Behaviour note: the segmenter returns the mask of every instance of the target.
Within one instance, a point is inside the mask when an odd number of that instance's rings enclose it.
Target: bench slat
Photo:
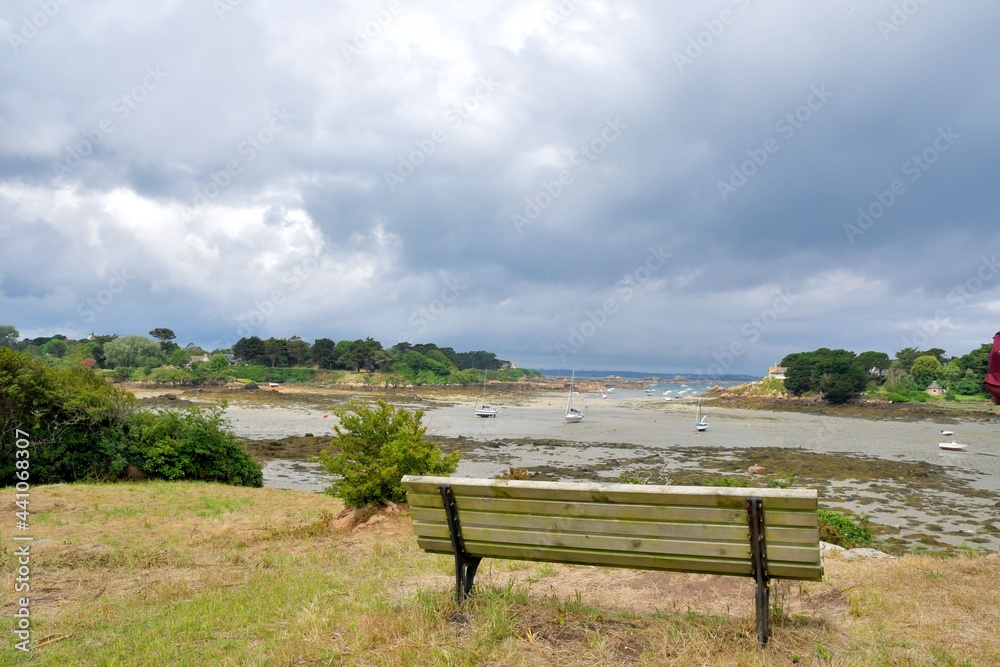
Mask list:
[[[509,499],[466,496],[458,496],[463,510],[480,510],[513,514],[620,519],[649,519],[651,511],[658,510],[655,516],[657,520],[728,523],[745,522],[746,509],[709,508],[693,506],[672,506],[641,504],[620,504],[610,505],[591,502],[564,502],[547,500]],[[442,508],[440,495],[415,494],[407,495],[411,508],[421,506]]]
[[[490,480],[490,485],[484,485],[483,480],[424,476],[406,476],[402,483],[408,491],[426,494],[436,494],[439,484],[448,484],[457,498],[467,496],[506,498],[548,499],[566,502],[586,502],[685,505],[742,509],[744,497],[752,496],[764,498],[768,507],[776,509],[797,509],[808,510],[817,508],[816,490],[808,489],[737,488],[665,486],[643,486],[620,484],[538,482],[519,480]]]
[[[665,556],[653,556],[644,554],[549,548],[535,546],[490,544],[490,553],[488,557],[530,561],[593,565],[595,560],[599,560],[602,566],[708,574],[743,576],[752,577],[752,572],[749,560],[711,560],[699,557]],[[820,565],[769,562],[769,570],[772,577],[795,580],[821,581],[823,572]],[[447,555],[452,555],[450,539],[418,538],[416,543],[425,551]]]
[[[750,562],[750,542],[729,542],[671,538],[642,538],[612,535],[596,535],[468,526],[463,525],[462,531],[467,553],[477,557],[491,557],[492,544],[566,548],[599,551],[614,551],[660,555],[682,555],[708,558],[741,559]],[[768,564],[779,561],[788,561],[802,563],[818,563],[817,550],[799,545],[773,545],[768,544]],[[414,522],[416,536],[443,539],[449,536],[447,526]]]
[[[641,537],[656,537],[689,538],[703,540],[722,540],[749,543],[749,529],[744,518],[743,523],[708,524],[704,523],[651,520],[642,521],[582,518],[552,515],[496,513],[484,511],[472,511],[466,506],[461,509],[461,521],[463,526],[503,527],[593,534],[614,534]],[[768,526],[765,531],[768,544],[787,543],[797,543],[808,544],[818,542],[818,532],[817,528],[788,528]],[[447,526],[447,516],[443,509],[420,507],[411,507],[411,516],[418,521]]]

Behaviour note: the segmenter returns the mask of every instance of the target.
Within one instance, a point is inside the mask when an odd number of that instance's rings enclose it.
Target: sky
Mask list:
[[[0,322],[15,325],[23,337],[144,334],[158,326],[173,329],[179,343],[222,349],[245,335],[432,343],[460,350],[489,350],[521,367],[763,375],[786,354],[825,347],[893,354],[906,347],[939,348],[958,357],[990,341],[1000,326],[1000,171],[1000,5],[984,0],[843,2],[510,0],[478,3],[398,0],[274,3],[257,0],[162,0],[156,3],[87,0],[6,0],[0,10]]]

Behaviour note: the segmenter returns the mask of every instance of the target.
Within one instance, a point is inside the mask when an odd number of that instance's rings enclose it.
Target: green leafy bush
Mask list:
[[[874,542],[874,537],[869,526],[869,517],[864,514],[858,516],[857,520],[842,513],[832,510],[818,510],[819,517],[820,540],[846,548],[871,547]]]
[[[170,480],[184,479],[219,482],[241,486],[263,487],[262,466],[246,450],[237,436],[230,431],[222,414],[224,404],[207,408],[190,406],[178,411],[171,410],[158,413],[144,412],[138,416],[134,434],[139,443],[135,454],[142,460],[137,465],[149,475]]]
[[[64,369],[53,368],[26,355],[0,348],[0,427],[3,433],[13,433],[15,428],[27,434],[31,483],[38,484],[123,478],[128,465],[136,466],[155,478],[209,480],[249,486],[262,486],[262,467],[246,452],[238,438],[229,431],[222,417],[222,408],[192,408],[179,412],[152,412],[140,409],[132,394],[107,382],[104,378],[83,366]],[[11,485],[17,482],[13,438],[0,438],[0,485]]]
[[[354,402],[332,410],[341,422],[335,426],[336,437],[332,443],[340,449],[339,454],[320,453],[321,462],[336,478],[326,493],[341,498],[347,506],[358,507],[392,501],[405,502],[405,493],[400,480],[406,474],[448,475],[455,471],[459,458],[458,452],[445,456],[435,443],[425,439],[426,428],[421,425],[423,411],[410,412],[403,408],[396,408],[381,400],[373,407]]]

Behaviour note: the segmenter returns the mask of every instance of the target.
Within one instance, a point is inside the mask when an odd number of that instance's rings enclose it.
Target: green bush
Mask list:
[[[134,433],[138,441],[137,455],[142,459],[137,465],[151,476],[172,480],[183,479],[218,482],[241,486],[263,487],[262,466],[247,452],[239,438],[230,431],[222,414],[224,405],[206,408],[190,406],[178,411],[169,410],[158,413],[144,412],[139,415]]]
[[[27,434],[31,484],[46,484],[91,479],[102,480],[123,478],[128,465],[135,465],[152,476],[170,479],[198,479],[252,486],[262,486],[262,469],[224,424],[221,407],[205,409],[191,408],[178,413],[169,411],[155,413],[140,409],[132,394],[107,382],[103,377],[82,366],[65,369],[52,368],[26,355],[0,348],[0,427],[3,433],[14,433],[15,428]],[[5,486],[17,483],[14,438],[0,438],[0,485]]]
[[[397,408],[379,400],[375,408],[355,402],[332,410],[341,422],[335,426],[336,437],[332,443],[340,449],[338,455],[323,451],[320,456],[321,462],[336,478],[326,493],[341,498],[347,506],[356,507],[384,503],[388,501],[405,502],[405,493],[400,480],[406,474],[448,475],[455,471],[459,457],[458,453],[444,455],[435,443],[425,439],[426,428],[421,425],[423,411],[410,412],[403,408]]]
[[[832,510],[818,510],[819,517],[820,540],[846,548],[871,547],[874,542],[874,537],[869,526],[869,517],[864,514],[858,516],[857,520],[842,513]]]

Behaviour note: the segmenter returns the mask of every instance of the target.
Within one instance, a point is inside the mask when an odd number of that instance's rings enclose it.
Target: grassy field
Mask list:
[[[453,560],[417,550],[406,507],[365,517],[335,519],[343,507],[333,498],[286,490],[236,488],[210,484],[150,482],[113,485],[64,485],[31,488],[30,654],[14,649],[16,558],[13,553],[14,489],[2,489],[9,516],[2,535],[3,605],[1,664],[64,665],[509,665],[1000,665],[1000,554],[941,558],[914,554],[897,559],[849,561],[829,556],[822,583],[772,583],[773,639],[763,651],[756,649],[751,581],[734,578],[484,560],[477,582],[477,593],[460,609],[453,602]]]

